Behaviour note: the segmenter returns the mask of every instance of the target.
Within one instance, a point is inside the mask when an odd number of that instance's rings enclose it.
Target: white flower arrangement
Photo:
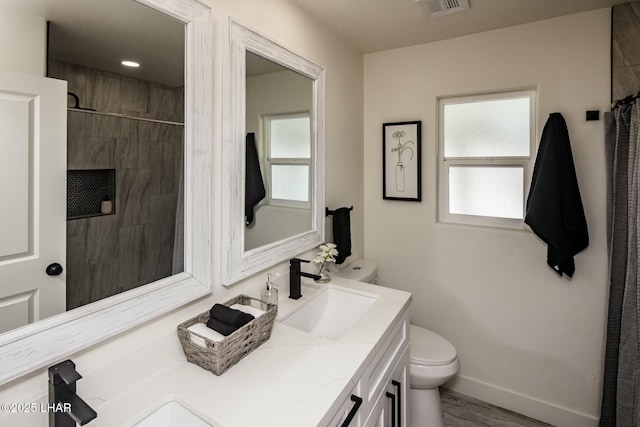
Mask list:
[[[319,246],[320,252],[318,252],[316,258],[313,259],[313,262],[320,265],[319,270],[318,268],[318,273],[322,272],[327,262],[336,262],[335,256],[339,254],[335,244],[331,243],[327,243]]]

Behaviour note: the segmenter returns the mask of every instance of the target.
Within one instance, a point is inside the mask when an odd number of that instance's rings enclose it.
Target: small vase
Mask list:
[[[403,163],[399,162],[398,162],[396,166],[395,174],[396,176],[396,191],[400,192],[404,192],[405,190],[405,174],[404,167]]]
[[[314,279],[315,282],[320,283],[327,283],[331,281],[331,273],[325,266],[321,266],[316,274],[321,277],[318,279]]]
[[[105,200],[101,202],[101,213],[104,214],[111,214],[113,209],[113,202],[110,200]]]

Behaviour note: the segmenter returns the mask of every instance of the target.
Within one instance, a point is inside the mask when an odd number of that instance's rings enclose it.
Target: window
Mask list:
[[[440,220],[444,222],[511,227],[522,227],[524,215],[525,195],[530,178],[530,162],[535,124],[535,91],[514,92],[439,99],[439,137],[440,191],[439,206]]]
[[[269,203],[273,205],[306,208],[310,208],[311,156],[312,149],[311,138],[311,126],[309,113],[299,113],[264,117],[266,151],[267,157],[266,168],[268,172]]]

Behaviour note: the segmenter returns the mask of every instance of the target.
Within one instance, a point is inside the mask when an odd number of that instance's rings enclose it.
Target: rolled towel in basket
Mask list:
[[[212,317],[207,321],[206,326],[216,331],[225,336],[229,335],[241,327],[232,326],[218,320]]]
[[[210,318],[218,321],[222,323],[235,328],[234,330],[246,324],[255,318],[254,316],[239,310],[236,310],[221,304],[214,304],[210,311]]]
[[[260,316],[265,313],[265,311],[255,307],[249,305],[241,304],[236,303],[236,304],[231,305],[230,308],[244,312],[254,316],[256,319]]]
[[[205,338],[211,341],[218,342],[224,339],[223,335],[208,327],[203,323],[197,323],[186,329],[190,332],[189,334],[191,342],[203,348],[207,347],[206,343]]]

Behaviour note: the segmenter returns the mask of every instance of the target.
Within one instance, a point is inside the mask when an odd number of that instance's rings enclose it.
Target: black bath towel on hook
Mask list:
[[[575,270],[574,256],[588,246],[589,240],[586,221],[577,180],[566,123],[561,113],[551,113],[544,128],[535,164],[527,205],[525,223],[529,225],[535,234],[548,245],[547,263],[557,274],[572,277]]]
[[[245,191],[245,221],[246,225],[250,225],[254,220],[254,207],[265,197],[266,192],[261,173],[255,138],[255,133],[248,133],[246,137],[246,152]]]

